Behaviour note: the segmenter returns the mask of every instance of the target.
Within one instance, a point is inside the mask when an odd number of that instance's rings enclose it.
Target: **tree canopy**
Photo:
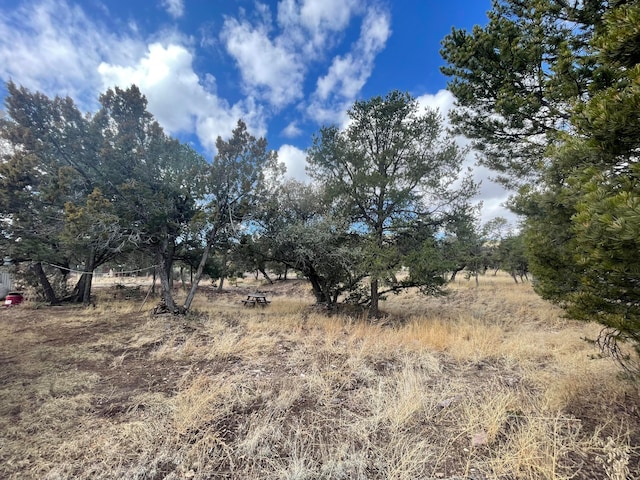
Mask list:
[[[429,274],[418,278],[416,269],[405,281],[399,281],[395,274],[411,257],[401,250],[402,240],[413,236],[419,238],[418,249],[434,241],[434,236],[455,206],[464,206],[475,193],[475,186],[468,176],[459,183],[464,154],[454,140],[445,134],[442,120],[437,111],[426,109],[422,111],[416,100],[407,93],[392,91],[384,97],[374,97],[365,101],[357,101],[348,113],[351,122],[344,131],[332,126],[322,128],[308,151],[308,171],[311,177],[324,187],[328,196],[340,205],[350,220],[353,232],[359,235],[363,250],[362,269],[369,278],[370,286],[367,298],[371,315],[377,315],[379,310],[378,302],[385,286],[391,291],[410,286],[427,286],[442,281],[439,277]]]
[[[230,139],[225,141],[219,136],[216,142],[217,153],[207,170],[204,182],[205,197],[202,212],[205,221],[204,250],[193,284],[183,308],[188,309],[193,299],[210,251],[226,229],[228,234],[232,231],[238,236],[242,224],[252,218],[276,187],[279,176],[284,172],[284,168],[277,160],[277,153],[267,149],[267,142],[265,138],[257,138],[249,133],[245,123],[239,119]]]
[[[163,284],[163,297],[171,304],[168,278],[176,245],[195,211],[195,200],[198,195],[196,180],[205,164],[204,159],[190,148],[168,137],[146,109],[146,100],[137,87],[109,90],[100,97],[101,109],[94,115],[82,115],[70,98],[49,98],[9,82],[6,104],[9,118],[2,122],[2,135],[13,147],[0,166],[1,198],[3,215],[3,250],[14,261],[44,262],[68,271],[80,268],[83,273],[72,295],[72,300],[89,302],[92,273],[99,266],[135,248],[149,253],[149,260],[155,261]],[[51,302],[59,301],[41,273],[39,277]]]
[[[441,72],[451,78],[447,87],[455,95],[456,103],[450,118],[457,131],[472,140],[480,162],[495,171],[499,180],[510,186],[519,186],[537,179],[545,166],[547,148],[556,142],[558,134],[571,129],[570,119],[575,101],[585,95],[594,81],[595,60],[591,52],[590,39],[600,23],[607,2],[595,0],[577,2],[560,0],[493,0],[486,27],[476,26],[469,32],[455,28],[443,39],[441,53],[446,63]]]
[[[189,309],[203,274],[223,277],[240,268],[258,269],[267,277],[267,265],[283,265],[308,277],[317,301],[334,307],[340,297],[369,306],[371,315],[378,315],[380,298],[408,287],[417,287],[426,293],[439,293],[462,250],[448,249],[447,240],[463,231],[465,222],[475,222],[469,203],[477,188],[462,168],[465,153],[445,131],[439,112],[421,108],[410,94],[393,91],[385,96],[356,102],[349,112],[351,123],[344,131],[332,125],[320,130],[307,154],[314,184],[282,180],[284,169],[265,139],[253,136],[241,119],[228,139],[217,138],[217,153],[209,163],[190,147],[168,136],[147,110],[147,100],[137,87],[109,89],[99,97],[100,107],[95,114],[82,114],[70,98],[50,98],[10,83],[6,102],[8,117],[2,121],[0,132],[9,145],[0,164],[0,205],[3,213],[1,249],[13,262],[31,265],[33,275],[51,303],[67,300],[90,303],[93,271],[110,261],[132,261],[152,264],[161,286],[161,311],[184,313]],[[172,284],[176,261],[196,268],[186,300],[181,306],[174,301]],[[56,291],[74,269],[82,273],[72,292]],[[63,278],[52,285],[52,272]]]
[[[262,241],[262,251],[267,252],[267,258],[283,264],[292,269],[300,272],[310,281],[317,303],[326,305],[330,308],[335,307],[341,294],[356,289],[365,274],[359,268],[363,253],[358,235],[350,231],[350,219],[326,193],[317,185],[307,184],[294,180],[287,180],[281,185],[278,195],[274,195],[266,205],[260,222],[259,237]]]
[[[536,287],[541,296],[560,303],[573,318],[598,321],[604,325],[602,344],[620,358],[617,340],[629,340],[640,353],[640,265],[638,255],[640,189],[638,185],[640,82],[640,6],[639,2],[594,0],[581,2],[494,0],[487,27],[475,27],[472,33],[455,30],[443,41],[444,73],[452,77],[450,87],[458,102],[453,120],[458,130],[474,140],[482,162],[495,169],[508,185],[520,187],[511,207],[525,218],[523,234]]]

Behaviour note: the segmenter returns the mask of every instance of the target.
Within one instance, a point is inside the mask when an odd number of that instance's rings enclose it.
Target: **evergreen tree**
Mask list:
[[[310,281],[317,304],[326,304],[330,309],[335,306],[340,295],[356,288],[365,274],[359,270],[362,252],[357,235],[349,232],[350,222],[334,203],[326,199],[321,188],[292,180],[287,180],[270,200],[261,215],[258,241],[269,258],[303,274]]]
[[[205,161],[191,149],[166,136],[146,108],[147,101],[137,88],[109,90],[100,97],[101,109],[94,115],[82,115],[70,98],[50,98],[9,83],[6,102],[9,118],[2,122],[1,134],[11,145],[0,167],[0,205],[4,215],[2,245],[5,254],[14,260],[32,262],[48,299],[53,303],[59,301],[48,281],[42,266],[46,262],[66,269],[79,266],[83,272],[69,300],[88,303],[90,299],[92,271],[131,248],[140,248],[149,252],[158,265],[165,302],[172,304],[169,280],[176,243],[195,212],[198,173]]]
[[[617,340],[630,340],[640,354],[640,211],[640,64],[640,4],[636,2],[621,3],[604,15],[604,27],[593,40],[601,65],[602,74],[611,80],[605,88],[594,89],[590,99],[577,107],[574,120],[579,135],[567,140],[561,155],[572,158],[574,167],[567,188],[577,200],[571,224],[576,246],[575,260],[579,269],[579,287],[566,298],[569,313],[574,317],[586,320],[596,319],[606,326],[601,339],[624,364]]]
[[[570,1],[560,0],[493,0],[486,27],[475,26],[471,32],[454,28],[442,42],[441,54],[447,64],[441,68],[444,74],[451,77],[448,87],[457,100],[451,118],[457,132],[472,140],[480,162],[493,170],[504,184],[513,187],[527,185],[538,179],[547,162],[547,147],[556,143],[558,134],[569,129],[574,102],[588,93],[589,85],[593,83],[595,62],[589,43],[595,29],[600,25],[602,13],[608,2],[601,0]]]
[[[601,342],[621,359],[618,340],[629,340],[640,354],[640,265],[638,258],[640,231],[640,200],[638,156],[640,149],[640,10],[639,2],[592,0],[583,2],[495,0],[487,27],[474,29],[472,34],[455,30],[443,43],[443,55],[449,63],[443,70],[454,78],[450,86],[457,98],[458,109],[453,119],[459,131],[473,138],[481,153],[481,161],[508,177],[505,183],[521,187],[511,206],[526,218],[523,231],[536,289],[541,295],[562,305],[573,318],[596,320],[605,325]],[[512,57],[513,73],[504,70]]]
[[[242,234],[241,230],[267,200],[275,188],[276,182],[285,169],[277,160],[277,153],[267,149],[267,142],[265,138],[257,138],[250,134],[245,123],[239,119],[230,139],[224,140],[219,136],[216,142],[217,153],[210,165],[207,166],[203,179],[203,187],[206,201],[202,213],[206,225],[203,240],[204,248],[191,288],[184,305],[178,310],[185,311],[189,309],[210,255],[221,238],[225,239],[232,234],[238,237]]]
[[[331,199],[344,207],[353,225],[352,229],[360,236],[364,255],[361,269],[369,276],[369,291],[366,298],[371,316],[378,316],[380,298],[387,291],[395,291],[410,286],[428,287],[435,279],[430,269],[420,268],[426,276],[419,278],[415,270],[404,283],[397,280],[396,273],[410,257],[403,257],[400,240],[416,232],[428,232],[424,242],[431,243],[437,226],[453,206],[464,204],[475,192],[475,186],[467,176],[459,188],[452,187],[460,177],[463,153],[451,138],[444,134],[441,116],[435,110],[421,111],[416,101],[408,94],[394,91],[384,96],[356,102],[348,113],[351,121],[344,132],[333,126],[321,129],[308,153],[309,174],[324,186]]]

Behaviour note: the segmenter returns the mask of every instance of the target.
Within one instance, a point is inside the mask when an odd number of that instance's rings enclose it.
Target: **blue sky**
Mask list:
[[[268,0],[87,0],[74,2],[65,0],[0,0],[0,96],[5,96],[4,83],[9,80],[49,95],[71,96],[83,111],[96,111],[98,94],[115,85],[126,87],[135,82],[148,98],[150,111],[169,134],[191,143],[209,159],[215,154],[214,142],[218,136],[227,137],[239,118],[243,118],[253,133],[267,138],[270,148],[277,150],[291,177],[304,179],[304,151],[310,144],[312,134],[325,124],[344,124],[346,110],[357,100],[385,94],[394,88],[412,93],[424,106],[437,107],[445,115],[454,100],[446,89],[446,79],[440,72],[440,40],[454,27],[469,29],[476,24],[485,24],[491,0],[449,0],[444,2],[421,0]],[[474,166],[475,177],[484,181],[479,199],[484,203],[483,220],[507,213],[499,206],[507,194],[487,179],[488,171]]]

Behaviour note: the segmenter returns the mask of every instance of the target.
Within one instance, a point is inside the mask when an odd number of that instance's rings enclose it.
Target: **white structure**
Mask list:
[[[13,288],[13,280],[10,274],[4,271],[0,271],[0,299],[5,297]]]

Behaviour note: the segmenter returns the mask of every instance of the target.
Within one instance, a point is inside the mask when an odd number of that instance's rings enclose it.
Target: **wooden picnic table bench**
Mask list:
[[[255,307],[257,305],[264,307],[271,303],[269,300],[267,300],[265,295],[259,294],[249,294],[246,299],[242,301],[245,306],[251,306]]]

